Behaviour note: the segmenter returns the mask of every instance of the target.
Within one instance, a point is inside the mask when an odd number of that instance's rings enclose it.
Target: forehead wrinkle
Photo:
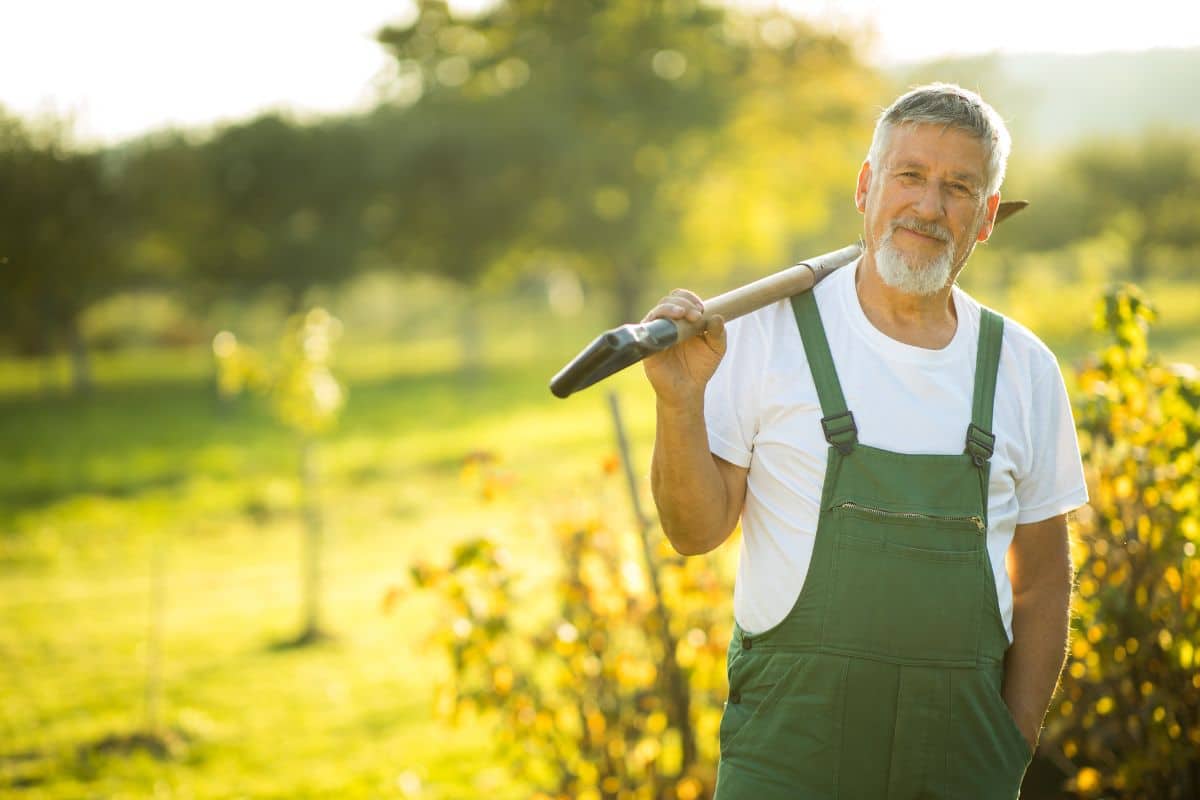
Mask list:
[[[902,131],[909,133],[915,133],[924,128],[934,130],[939,138],[955,133],[961,133],[979,144],[984,150],[984,164],[986,172],[986,149],[982,140],[972,135],[970,131],[949,123],[944,124],[926,123],[900,123],[895,126],[892,133],[898,133]],[[920,156],[911,153],[897,154],[894,147],[895,142],[893,137],[889,136],[886,146],[883,148],[882,159],[889,166],[901,164],[927,167],[926,161],[921,160]],[[959,172],[950,174],[963,177],[969,177],[981,181],[981,174],[972,172]]]

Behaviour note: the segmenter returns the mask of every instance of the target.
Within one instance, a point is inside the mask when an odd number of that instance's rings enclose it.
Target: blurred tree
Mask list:
[[[4,120],[1,199],[10,211],[1,223],[5,285],[1,331],[26,351],[50,352],[58,341],[72,342],[78,385],[86,385],[86,359],[77,316],[91,302],[123,288],[175,288],[199,312],[219,296],[283,286],[294,310],[313,284],[339,282],[363,265],[422,270],[452,278],[463,286],[463,329],[469,363],[478,353],[481,279],[557,259],[578,268],[617,298],[617,317],[640,317],[644,292],[668,271],[693,277],[697,268],[723,273],[733,264],[773,267],[808,251],[842,244],[857,222],[845,196],[867,138],[875,81],[844,42],[816,34],[780,12],[746,15],[695,0],[650,4],[621,0],[603,4],[506,2],[478,16],[455,18],[442,0],[422,0],[411,25],[382,31],[378,38],[397,58],[390,102],[370,114],[302,125],[273,113],[220,130],[207,139],[166,131],[100,154],[69,153],[62,135],[36,136],[15,120]]]
[[[738,102],[697,182],[678,188],[691,198],[684,217],[683,235],[667,261],[685,266],[685,274],[694,275],[697,269],[721,275],[733,265],[747,265],[758,273],[846,245],[860,236],[862,223],[853,203],[853,182],[869,145],[875,116],[888,90],[879,78],[861,65],[848,42],[814,32],[785,14],[728,17],[723,27],[726,37],[744,43],[748,53],[746,72],[739,77]]]
[[[442,0],[422,0],[411,24],[382,30],[378,38],[398,59],[395,94],[417,114],[430,114],[458,132],[442,141],[441,159],[426,164],[430,192],[417,192],[413,200],[453,219],[448,223],[478,242],[454,242],[448,255],[434,238],[440,269],[473,276],[486,269],[511,242],[573,254],[586,266],[595,282],[615,293],[620,318],[640,317],[644,291],[673,250],[680,265],[714,240],[709,236],[682,252],[679,243],[703,173],[725,149],[743,154],[726,163],[724,176],[708,185],[710,205],[726,226],[760,223],[728,211],[720,194],[736,185],[736,165],[750,164],[765,139],[803,134],[806,125],[854,119],[863,74],[846,45],[816,36],[781,14],[737,18],[724,8],[696,1],[577,3],[511,0],[475,17],[455,17]],[[801,146],[768,148],[765,170],[780,176],[768,187],[781,202],[795,203],[800,190],[786,179],[830,154],[816,151],[795,162],[769,160],[775,155],[797,155]],[[499,217],[489,214],[497,201],[467,198],[499,190],[506,210]],[[716,135],[741,113],[745,123],[725,136]],[[772,81],[793,81],[784,89],[759,90]],[[750,129],[759,135],[753,142],[741,138]],[[769,131],[756,125],[788,122]],[[456,201],[444,202],[453,185]],[[497,171],[512,178],[494,182]],[[495,164],[476,173],[481,161]],[[764,113],[775,101],[785,104]]]
[[[202,307],[221,295],[253,293],[268,288],[283,288],[293,311],[302,305],[305,292],[314,284],[338,282],[354,273],[364,238],[361,215],[369,163],[363,119],[355,117],[332,118],[304,126],[272,113],[223,129],[206,141],[194,141],[176,131],[155,135],[117,149],[123,197],[130,220],[128,256],[130,273],[142,285],[186,286],[195,305]]]
[[[321,577],[325,538],[320,491],[318,456],[318,436],[335,425],[344,405],[345,391],[330,369],[334,343],[341,335],[342,323],[321,307],[290,316],[280,341],[278,355],[270,364],[256,351],[239,343],[233,333],[224,330],[214,337],[213,350],[218,370],[218,389],[222,395],[232,397],[248,389],[269,395],[275,417],[298,435],[299,444],[299,472],[304,526],[302,581],[303,614],[301,632],[287,646],[305,646],[329,637],[321,621]]]
[[[1082,144],[1031,171],[1029,197],[1039,211],[1021,220],[1021,237],[1003,237],[995,246],[1002,249],[1050,250],[1064,248],[1080,240],[1104,237],[1124,245],[1127,277],[1140,282],[1178,260],[1190,265],[1200,246],[1200,142],[1194,134],[1156,132],[1134,140],[1106,140]]]
[[[117,191],[100,152],[73,152],[69,147],[69,128],[65,122],[52,120],[33,127],[0,113],[0,275],[0,334],[25,353],[48,356],[64,343],[71,354],[73,389],[86,393],[91,383],[88,353],[79,323],[80,312],[91,302],[108,291],[120,274]]]
[[[371,165],[365,191],[368,196],[361,222],[367,242],[364,260],[406,270],[436,274],[459,284],[462,300],[458,310],[464,365],[470,372],[481,363],[482,335],[478,319],[481,275],[519,245],[528,234],[528,207],[540,191],[538,162],[550,144],[545,139],[546,132],[527,123],[537,110],[483,98],[470,104],[440,99],[419,108],[380,108],[368,119]]]
[[[204,146],[179,131],[165,131],[116,147],[112,155],[120,175],[122,200],[128,221],[126,258],[131,281],[142,287],[187,287],[189,296],[199,308],[212,298],[212,292],[196,279],[195,264],[221,264],[228,237],[222,234],[224,211],[215,172]]]
[[[3,119],[2,237],[5,281],[3,335],[29,352],[50,352],[58,341],[72,342],[78,385],[86,385],[86,353],[77,320],[86,305],[117,289],[177,287],[198,312],[222,295],[282,286],[296,309],[312,284],[337,282],[363,265],[424,270],[461,283],[468,357],[479,348],[480,279],[555,259],[568,262],[615,295],[621,319],[640,317],[644,291],[670,269],[692,276],[697,266],[724,273],[733,262],[778,266],[812,241],[849,228],[829,213],[834,179],[842,198],[870,129],[864,122],[874,81],[843,42],[818,35],[778,12],[749,16],[695,0],[650,4],[621,0],[603,4],[506,2],[474,17],[455,18],[442,0],[421,0],[411,25],[381,31],[378,38],[397,58],[390,102],[370,114],[302,125],[273,113],[220,130],[205,140],[168,130],[99,154],[69,153],[64,134],[36,135],[16,120]],[[851,123],[862,132],[859,143],[844,134]]]
[[[1082,147],[1069,162],[1069,169],[1081,191],[1085,219],[1088,224],[1080,233],[1087,234],[1113,229],[1129,242],[1129,276],[1136,281],[1143,281],[1150,272],[1155,249],[1200,246],[1200,160],[1197,156],[1197,137],[1171,134],[1151,134],[1134,143],[1100,144]]]
[[[330,120],[306,126],[294,124],[274,114],[226,129],[205,146],[203,156],[211,183],[205,188],[214,198],[220,215],[199,220],[196,232],[204,239],[193,253],[195,270],[200,277],[220,287],[253,290],[276,285],[286,289],[293,311],[301,307],[305,290],[317,283],[339,281],[353,273],[362,243],[361,211],[363,187],[368,184],[367,158],[361,122],[351,118]]]

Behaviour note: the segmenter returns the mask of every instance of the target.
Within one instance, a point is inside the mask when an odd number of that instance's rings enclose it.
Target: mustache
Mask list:
[[[906,228],[924,235],[938,239],[944,242],[949,242],[951,238],[950,232],[937,223],[925,222],[915,218],[903,218],[890,222],[889,237],[899,228]]]

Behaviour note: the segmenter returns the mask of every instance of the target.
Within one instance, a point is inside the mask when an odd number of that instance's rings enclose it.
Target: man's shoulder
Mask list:
[[[1056,354],[1034,332],[1024,325],[1008,316],[1003,315],[1005,324],[1004,345],[1009,349],[1020,364],[1025,366],[1035,381],[1051,371],[1058,372],[1060,368]]]
[[[974,309],[973,314],[977,320],[981,315],[982,309],[986,309],[1000,316],[1004,322],[1003,347],[1009,357],[1014,359],[1018,364],[1029,371],[1031,377],[1038,378],[1049,369],[1059,370],[1057,357],[1047,344],[1028,327],[999,310],[983,304],[961,289],[957,289],[960,298]]]

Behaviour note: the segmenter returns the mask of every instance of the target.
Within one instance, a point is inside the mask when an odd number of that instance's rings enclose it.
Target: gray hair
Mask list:
[[[877,122],[867,158],[872,165],[880,164],[893,127],[905,124],[933,124],[960,129],[976,137],[983,143],[988,159],[985,181],[987,189],[986,197],[997,193],[1003,180],[1011,147],[1011,138],[1003,120],[997,112],[977,94],[954,84],[944,83],[931,83],[911,90],[900,97],[882,112]]]

